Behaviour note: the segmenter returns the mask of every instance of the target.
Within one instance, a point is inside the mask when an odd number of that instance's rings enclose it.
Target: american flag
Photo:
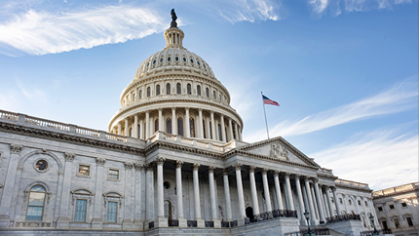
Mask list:
[[[279,104],[275,101],[274,101],[263,95],[262,94],[264,104],[279,106]]]

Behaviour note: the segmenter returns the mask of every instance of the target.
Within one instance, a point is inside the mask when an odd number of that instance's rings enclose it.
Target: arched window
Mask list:
[[[178,83],[177,82],[176,89],[177,94],[181,94],[181,85],[182,84]]]
[[[37,186],[32,187],[30,191],[29,196],[28,206],[26,220],[41,221],[42,221],[44,209],[46,191],[44,187],[39,185],[35,185]]]
[[[202,128],[203,132],[203,137],[206,138],[207,138],[205,125],[205,121],[203,120],[202,119],[202,124],[203,130]]]
[[[139,99],[142,99],[142,90],[139,90]]]
[[[155,128],[154,132],[157,132],[159,129],[159,121],[157,118],[155,121],[155,126],[154,124]]]
[[[206,88],[206,96],[209,97],[209,88]]]
[[[177,122],[178,134],[178,135],[183,136],[183,120],[182,118],[178,118]]]
[[[213,91],[213,98],[216,99],[216,91]]]
[[[219,141],[222,141],[221,127],[220,123],[219,125],[218,123],[218,133]]]
[[[172,133],[172,122],[170,118],[169,118],[167,119],[166,120],[166,132],[170,134]]]
[[[201,86],[199,85],[197,85],[197,95],[200,96],[201,94]]]
[[[191,84],[187,84],[187,94],[191,95],[192,93],[191,88]]]
[[[171,91],[171,87],[170,83],[167,83],[166,86],[166,94],[170,94],[171,93],[170,89]]]
[[[147,89],[147,97],[150,97],[151,95],[151,89],[149,86]]]
[[[156,88],[156,95],[160,95],[160,85],[157,85]]]
[[[192,137],[196,137],[195,132],[195,128],[194,119],[192,118],[189,119],[190,129],[190,136]]]

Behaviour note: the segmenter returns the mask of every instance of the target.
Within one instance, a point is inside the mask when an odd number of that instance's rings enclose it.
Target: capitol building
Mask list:
[[[375,212],[370,189],[367,184],[337,178],[330,169],[323,168],[282,137],[276,137],[250,144],[241,138],[244,125],[242,118],[230,104],[230,95],[206,61],[183,47],[184,32],[178,28],[174,17],[170,28],[163,33],[167,45],[160,51],[148,57],[138,68],[133,79],[122,92],[120,99],[121,107],[110,120],[107,132],[35,117],[29,115],[0,110],[0,235],[217,235],[293,235],[309,226],[320,235],[358,235],[362,232],[380,228]]]

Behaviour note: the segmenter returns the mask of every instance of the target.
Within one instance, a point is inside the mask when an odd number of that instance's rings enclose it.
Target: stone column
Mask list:
[[[342,198],[345,209],[346,214],[349,214],[348,209],[346,195],[344,194],[342,194]]]
[[[327,203],[328,201],[329,211],[330,217],[334,217],[333,207],[330,194],[327,188],[325,189],[327,200],[328,198]]]
[[[306,209],[306,205],[305,207],[304,203],[301,188],[300,181],[300,177],[301,176],[297,175],[295,177],[296,188],[299,202],[301,214],[300,224],[303,225],[307,225],[307,222],[305,218],[304,213]]]
[[[128,118],[123,119],[125,120],[125,127],[124,130],[125,128],[124,133],[125,136],[129,136],[129,125]]]
[[[320,223],[325,223],[326,221],[323,210],[323,203],[322,205],[321,197],[318,185],[318,179],[314,179],[314,188],[317,201],[318,209],[319,211]]]
[[[323,208],[322,209],[324,213],[325,221],[327,224],[328,213],[326,198],[326,197],[323,191],[323,187],[321,185],[319,186],[320,196],[322,203]]]
[[[131,197],[132,195],[132,191],[131,191],[133,183],[132,182],[132,170],[133,164],[129,162],[125,162],[125,193],[124,200],[125,204],[124,213],[124,218],[122,224],[122,228],[125,230],[129,229],[133,229],[134,227],[132,217],[133,219],[133,209],[131,208],[132,204],[133,206]]]
[[[185,137],[190,138],[190,127],[189,116],[190,118],[189,113],[189,108],[187,108],[189,107],[185,108],[185,127],[183,128],[186,128]]]
[[[211,131],[209,118],[207,117],[205,120],[206,128],[205,126],[206,133],[206,137],[207,135],[206,139],[211,139],[211,137],[212,131]]]
[[[235,132],[236,141],[237,140],[239,140],[238,130],[238,126],[236,122],[234,122]]]
[[[138,132],[138,116],[136,115],[134,115],[134,127],[132,128],[133,130],[133,136],[134,138],[138,138],[139,137]]]
[[[139,122],[140,126],[139,133],[140,131],[139,135],[139,138],[144,140],[145,139],[144,134],[144,123],[142,120]]]
[[[336,195],[336,189],[335,187],[331,187],[333,195],[334,200],[337,213],[337,216],[340,216],[341,214],[339,203],[339,201]]]
[[[245,207],[244,197],[242,180],[241,171],[242,164],[238,163],[236,163],[234,167],[235,167],[236,172],[237,190],[238,194],[239,210],[238,225],[244,225],[245,223],[244,219],[246,218]]]
[[[146,111],[146,116],[145,120],[146,124],[145,123],[146,129],[146,135],[145,139],[147,139],[151,136],[150,133],[150,122],[149,111]]]
[[[242,140],[242,128],[240,127],[238,127],[239,131],[238,129],[238,138],[241,142]]]
[[[15,184],[16,175],[19,159],[20,154],[22,149],[22,145],[10,144],[10,160],[8,165],[6,178],[4,184],[3,194],[0,205],[0,228],[9,228],[10,218],[10,211],[12,204],[12,200]],[[68,227],[68,221],[67,223],[67,229]],[[69,194],[70,189],[67,193]]]
[[[199,120],[195,123],[197,123],[197,127],[199,127],[198,136],[200,138],[204,138],[203,135],[203,124],[202,120],[203,122],[202,113],[202,109],[200,109],[198,110],[199,114]]]
[[[291,188],[290,179],[290,175],[289,173],[285,173],[284,175],[285,179],[285,185],[286,183],[285,192],[287,201],[289,205],[288,206],[288,210],[294,211],[295,210],[293,200]]]
[[[230,117],[228,120],[229,131],[229,135],[230,139],[229,141],[234,139],[233,136],[234,138],[233,134],[232,123],[232,121]]]
[[[360,210],[359,209],[357,196],[353,195],[355,208],[355,214],[360,214]]]
[[[227,221],[232,221],[232,216],[231,201],[229,185],[228,173],[228,169],[224,169],[223,172],[223,177],[224,187],[225,197],[226,209]]]
[[[221,122],[221,128],[222,140],[223,142],[227,142],[226,134],[225,129],[224,116],[222,115],[220,116]]]
[[[214,166],[210,166],[208,169],[209,176],[209,180],[210,198],[211,206],[212,220],[214,223],[214,228],[221,228],[221,223],[217,216],[217,208],[215,191],[214,180],[214,171],[215,167]]]
[[[68,229],[70,220],[68,217],[69,213],[70,196],[71,186],[71,181],[73,165],[73,161],[75,156],[75,154],[71,153],[65,153],[65,162],[64,173],[62,190],[61,194],[60,211],[59,217],[57,221],[57,228],[60,229]]]
[[[159,119],[158,117],[159,121],[158,123],[159,125],[158,130],[160,131],[164,131],[164,127],[163,127],[164,125],[162,113],[162,108],[159,108],[158,111],[158,115]]]
[[[253,212],[255,216],[259,217],[259,207],[258,202],[256,185],[255,180],[255,173],[254,175],[255,168],[254,166],[250,166],[249,169],[250,187],[252,200]]]
[[[197,220],[198,226],[199,227],[205,227],[205,222],[201,217],[200,199],[199,182],[198,170],[200,166],[200,164],[194,163],[193,166],[193,175],[194,193],[195,211],[195,220]]]
[[[275,187],[277,198],[279,209],[279,210],[283,210],[285,209],[283,205],[281,190],[280,188],[279,173],[278,171],[274,171],[274,177]]]
[[[212,139],[215,140],[217,139],[216,136],[215,126],[214,113],[212,110],[210,113],[211,120],[211,124],[212,128],[211,126]]]
[[[102,197],[103,187],[102,185],[103,181],[103,167],[106,160],[102,158],[96,158],[96,177],[95,186],[94,205],[94,209],[92,223],[92,229],[102,229],[102,213],[103,195]],[[66,176],[64,176],[64,179],[66,179]]]
[[[177,135],[178,134],[177,129],[177,124],[176,113],[176,109],[174,108],[172,108],[172,133],[173,135]]]
[[[123,135],[122,132],[122,126],[120,122],[118,124],[118,135]]]
[[[367,199],[367,200],[369,203],[370,212],[373,214],[374,218],[374,223],[377,229],[379,230],[381,227],[378,221],[378,217],[374,207],[373,202],[371,199]],[[400,211],[399,210],[399,215],[401,215]]]
[[[143,224],[142,217],[141,213],[142,209],[141,205],[142,201],[141,197],[142,193],[141,192],[142,184],[142,180],[141,175],[142,165],[138,164],[134,164],[135,176],[135,190],[134,200],[135,204],[134,207],[135,211],[134,216],[134,223],[135,229],[143,229]]]
[[[262,176],[264,192],[265,202],[266,200],[266,206],[267,212],[272,212],[272,208],[270,195],[268,182],[267,177],[267,169],[262,169]]]
[[[154,191],[154,163],[150,163],[147,167],[146,172],[146,184],[147,182],[146,186],[146,216],[147,218],[145,224],[145,230],[149,229],[149,222],[153,221],[154,219],[154,198],[155,200]]]
[[[163,166],[165,159],[161,157],[156,158],[157,164],[157,206],[158,210],[157,213],[157,217],[155,221],[156,227],[168,227],[168,222],[164,215],[164,191],[163,184],[164,180],[163,171]]]
[[[182,167],[183,161],[178,160],[177,162],[176,160],[176,181],[177,201],[177,209],[178,215],[179,227],[187,227],[187,222],[183,214],[184,209],[183,208],[183,196],[182,177],[181,169]]]
[[[314,205],[311,193],[310,185],[308,179],[308,177],[305,177],[305,187],[306,189],[308,202],[310,214],[310,220],[313,225],[317,225],[316,218],[316,213],[314,207]]]

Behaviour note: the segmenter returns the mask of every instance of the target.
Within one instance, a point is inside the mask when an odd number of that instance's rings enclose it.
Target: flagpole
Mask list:
[[[265,118],[266,129],[267,131],[268,141],[270,139],[269,136],[268,126],[267,121],[266,113],[265,108],[265,104],[263,100],[263,94],[261,90],[262,100],[263,106]]]

